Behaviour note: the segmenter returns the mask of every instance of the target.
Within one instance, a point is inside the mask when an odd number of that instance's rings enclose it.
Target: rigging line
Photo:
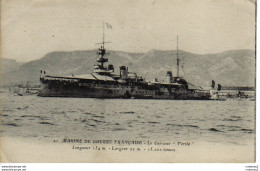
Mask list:
[[[103,42],[103,47],[104,49],[105,39],[105,33],[104,24],[104,20],[103,22],[103,39],[102,44]]]
[[[95,77],[93,73],[90,74],[97,80],[99,80],[96,76]]]

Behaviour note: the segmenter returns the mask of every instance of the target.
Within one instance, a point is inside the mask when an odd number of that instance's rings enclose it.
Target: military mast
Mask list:
[[[106,54],[106,50],[104,46],[105,44],[105,35],[104,31],[105,33],[104,23],[103,21],[103,38],[101,43],[102,45],[100,49],[99,47],[99,53],[98,51],[99,58],[97,59],[97,63],[98,61],[101,65],[100,69],[104,69],[104,63],[108,61],[108,59],[104,57]]]
[[[105,75],[109,74],[114,71],[113,65],[109,64],[107,68],[106,66],[105,68],[104,63],[108,62],[108,58],[105,56],[107,55],[105,47],[105,43],[111,43],[109,42],[105,42],[105,22],[103,22],[103,34],[102,41],[101,43],[97,43],[97,44],[101,44],[101,46],[98,50],[97,55],[98,53],[98,58],[95,60],[100,64],[94,65],[94,72],[97,73],[102,74],[100,75]],[[108,26],[112,28],[112,26],[110,25]]]
[[[178,35],[177,38],[177,55],[176,53],[177,57],[176,61],[177,59],[177,77],[179,77],[179,66],[180,62],[178,48]]]

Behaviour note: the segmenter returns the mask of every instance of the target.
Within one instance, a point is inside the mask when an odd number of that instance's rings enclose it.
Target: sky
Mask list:
[[[112,25],[112,29],[105,29],[105,40],[112,42],[106,45],[106,49],[133,52],[146,52],[153,49],[164,50],[176,50],[176,37],[179,36],[179,49],[198,54],[219,53],[227,50],[246,49],[250,49],[254,50],[255,44],[255,6],[252,0],[1,0],[1,57],[12,59],[23,62],[39,59],[49,52],[56,51],[68,51],[98,49],[97,43],[102,40],[102,27],[103,21]]]

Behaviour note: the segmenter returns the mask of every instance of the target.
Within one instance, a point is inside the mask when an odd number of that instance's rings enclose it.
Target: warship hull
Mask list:
[[[90,80],[86,80],[74,79],[74,81],[69,81],[63,78],[55,79],[50,80],[48,79],[42,80],[42,88],[38,95],[44,97],[67,97],[90,98],[121,98],[144,99],[165,99],[188,100],[209,100],[210,96],[208,92],[197,91],[193,90],[189,90],[179,86],[167,84],[152,84],[154,85],[130,83],[126,84],[121,84],[117,82],[113,82],[97,80],[96,81]]]

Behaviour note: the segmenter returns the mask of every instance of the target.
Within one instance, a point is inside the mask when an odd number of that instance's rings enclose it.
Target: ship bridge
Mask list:
[[[98,49],[99,51],[97,52],[98,56],[99,57],[95,60],[99,63],[95,65],[94,66],[94,73],[96,73],[100,75],[110,75],[114,72],[114,68],[112,64],[108,65],[108,67],[104,66],[104,63],[108,62],[108,58],[105,56],[107,55],[106,50],[104,47],[105,46],[101,46],[102,47]],[[102,42],[103,44],[104,45],[105,42]]]

